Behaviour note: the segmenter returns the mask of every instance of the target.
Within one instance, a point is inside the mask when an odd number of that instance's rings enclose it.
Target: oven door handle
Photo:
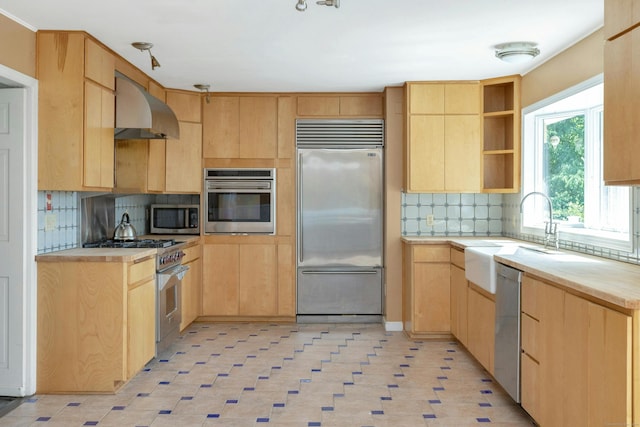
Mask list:
[[[184,276],[190,267],[186,265],[180,265],[173,268],[157,273],[158,290],[161,291],[164,289],[171,279],[173,277],[177,277],[178,280],[183,280]]]

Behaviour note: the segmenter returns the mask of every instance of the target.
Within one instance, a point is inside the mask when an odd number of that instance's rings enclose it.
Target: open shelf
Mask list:
[[[514,81],[496,84],[486,85],[484,87],[484,104],[483,111],[486,113],[509,111],[514,110]]]
[[[491,154],[485,153],[483,156],[483,163],[484,167],[483,172],[483,190],[489,192],[492,190],[498,190],[513,189],[515,184],[514,177],[514,152],[509,153]]]
[[[483,81],[483,133],[482,156],[482,191],[489,193],[501,193],[518,191],[520,183],[520,120],[519,83],[520,76],[512,76]]]
[[[483,151],[498,150],[512,150],[514,147],[514,129],[513,125],[514,119],[514,114],[513,113],[506,115],[498,115],[484,116],[483,139]]]

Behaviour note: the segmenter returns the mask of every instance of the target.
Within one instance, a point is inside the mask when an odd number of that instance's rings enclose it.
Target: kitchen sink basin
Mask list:
[[[519,245],[507,245],[503,246],[469,247],[465,248],[465,274],[467,279],[493,295],[496,291],[496,280],[497,278],[494,257],[497,254],[514,254],[518,249]]]

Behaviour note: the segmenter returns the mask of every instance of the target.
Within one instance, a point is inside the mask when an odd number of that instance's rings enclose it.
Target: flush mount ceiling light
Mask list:
[[[536,48],[537,44],[530,42],[511,42],[500,44],[495,46],[495,56],[503,61],[511,63],[520,63],[528,61],[532,59],[540,53],[539,49]]]
[[[205,93],[205,100],[208,105],[210,102],[210,96],[209,91],[210,85],[208,84],[194,84],[194,87],[204,93]]]
[[[316,1],[316,4],[320,5],[331,6],[336,7],[334,8],[339,8],[339,0],[323,0],[321,1]],[[296,6],[295,6],[298,11],[302,12],[306,10],[307,8],[306,0],[298,0]]]
[[[148,42],[134,42],[133,41],[132,46],[141,51],[148,51],[150,56],[152,69],[153,71],[156,67],[160,67],[160,64],[157,59],[153,56],[151,52],[151,48],[153,47],[153,44]]]
[[[322,1],[317,1],[316,4],[320,5],[333,6],[337,8],[339,8],[339,0],[326,0]]]

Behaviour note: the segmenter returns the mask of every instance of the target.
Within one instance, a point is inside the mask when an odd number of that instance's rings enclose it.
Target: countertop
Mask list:
[[[35,260],[38,262],[58,262],[62,261],[71,262],[133,262],[148,257],[155,256],[157,252],[157,248],[76,248],[36,255]],[[199,242],[200,236],[197,235],[146,235],[137,237],[140,239],[148,238],[161,239],[173,239],[177,242],[185,243],[189,245]]]
[[[520,270],[568,289],[626,309],[640,309],[640,266],[622,262],[562,250],[552,254],[542,253],[524,249],[511,253],[495,255],[494,260]],[[448,237],[402,237],[403,242],[410,244],[447,244],[462,249],[473,246],[490,246],[515,243],[530,246],[536,246],[527,242],[505,238],[478,238]]]

